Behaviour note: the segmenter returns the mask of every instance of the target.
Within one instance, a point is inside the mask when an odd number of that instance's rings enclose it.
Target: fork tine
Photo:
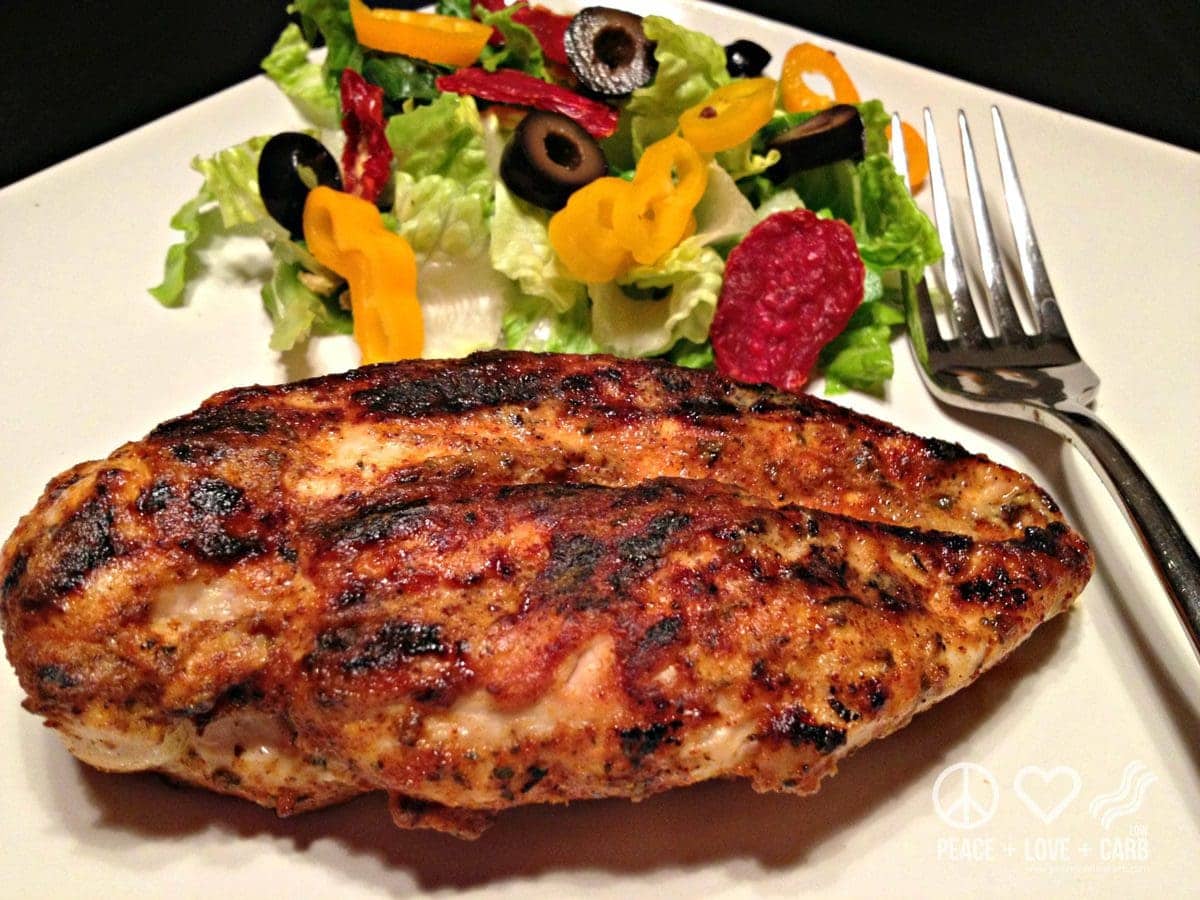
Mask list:
[[[1012,300],[996,246],[966,115],[961,109],[958,114],[958,120],[965,172],[976,237],[992,319],[998,334],[1005,340],[1011,342],[1021,340],[1025,335]]]
[[[1023,280],[1041,331],[1057,337],[1068,337],[1066,326],[1059,309],[1042,258],[999,109],[993,105],[991,110],[995,140],[999,158],[1007,209],[1019,258]]]
[[[935,222],[943,250],[943,269],[946,286],[951,298],[951,311],[955,334],[968,345],[982,345],[986,340],[972,301],[963,263],[955,233],[943,168],[931,111],[927,106],[924,110],[925,135],[930,169],[929,177],[933,201]]]

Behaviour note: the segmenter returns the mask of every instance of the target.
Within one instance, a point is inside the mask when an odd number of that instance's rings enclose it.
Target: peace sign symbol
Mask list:
[[[956,829],[969,830],[978,828],[990,821],[997,809],[999,800],[999,791],[996,779],[988,769],[975,763],[962,762],[950,766],[941,772],[934,784],[932,795],[935,812],[944,823]]]

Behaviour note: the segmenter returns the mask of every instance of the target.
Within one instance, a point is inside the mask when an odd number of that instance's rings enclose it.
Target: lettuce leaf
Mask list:
[[[514,15],[525,7],[525,3],[517,3],[493,12],[481,9],[480,21],[499,30],[504,39],[504,45],[500,47],[486,46],[481,59],[482,66],[490,72],[502,67],[518,69],[543,80],[550,81],[541,45],[531,29],[513,20]]]
[[[701,245],[717,244],[741,237],[756,224],[757,220],[754,208],[740,191],[732,177],[716,162],[710,162],[708,182],[705,191],[694,213],[697,224],[697,232],[692,238]]]
[[[269,136],[259,136],[237,145],[222,150],[210,157],[195,157],[192,162],[191,167],[205,177],[203,189],[217,203],[224,227],[228,229],[240,225],[253,225],[270,219],[261,199],[257,179],[258,158]]]
[[[435,7],[436,14],[469,19],[472,18],[472,0],[439,0]]]
[[[665,356],[671,361],[677,365],[690,368],[707,368],[713,366],[715,362],[715,358],[711,343],[697,343],[684,339],[680,339]]]
[[[756,211],[757,217],[757,222],[761,222],[770,216],[778,212],[790,211],[796,209],[807,208],[794,189],[785,189],[774,193],[770,197],[757,207]]]
[[[169,247],[165,261],[163,282],[149,289],[149,293],[165,307],[174,308],[182,305],[188,277],[187,271],[196,243],[223,229],[216,225],[219,221],[216,215],[202,216],[202,209],[210,204],[212,197],[203,185],[197,195],[189,200],[175,213],[170,222],[170,228],[183,232],[183,239]]]
[[[761,153],[755,151],[752,138],[737,146],[717,154],[716,159],[732,178],[736,181],[761,175],[778,162],[780,157],[779,151],[774,149]]]
[[[559,312],[544,299],[514,292],[515,296],[510,297],[507,310],[503,318],[502,337],[504,348],[540,352],[577,353],[598,353],[601,349],[591,335],[591,324],[588,303],[585,297],[564,312]]]
[[[941,246],[934,226],[919,209],[887,156],[876,154],[867,157],[858,167],[861,201],[861,219],[854,225],[861,253],[865,262],[879,269],[897,269],[907,271],[915,280],[920,278],[925,267],[941,257]]]
[[[393,214],[397,221],[396,230],[410,243],[418,257],[434,255],[473,257],[485,252],[488,245],[488,220],[492,199],[492,186],[489,180],[480,180],[465,185],[455,179],[439,175],[429,175],[417,179],[405,171],[395,176],[395,195]]]
[[[195,157],[190,165],[205,178],[196,195],[182,206],[171,219],[170,228],[183,232],[183,239],[169,247],[164,265],[164,280],[148,291],[165,307],[182,306],[193,252],[202,241],[240,226],[261,225],[271,232],[279,230],[263,206],[257,185],[257,161],[262,148],[268,138],[262,136],[220,151],[210,157]],[[214,202],[219,216],[208,214]]]
[[[441,175],[427,175],[418,179],[403,171],[396,176],[393,215],[396,230],[411,243],[418,261],[417,287],[425,328],[424,356],[433,358],[458,357],[482,348],[495,347],[499,338],[508,281],[492,267],[488,253],[489,241],[488,217],[493,197],[490,177],[465,184]]]
[[[365,80],[381,88],[390,104],[399,104],[409,99],[432,100],[441,95],[436,86],[436,79],[443,70],[424,62],[400,54],[366,53],[362,65],[362,74]],[[393,107],[385,105],[386,111],[391,112]]]
[[[425,331],[424,358],[450,358],[463,356],[477,350],[495,347],[500,339],[508,282],[492,268],[487,253],[482,251],[473,255],[448,256],[436,253],[419,261],[417,285]]]
[[[418,180],[428,175],[440,175],[467,185],[486,179],[489,185],[492,177],[488,167],[483,136],[483,128],[474,98],[452,94],[442,94],[431,104],[414,107],[391,117],[386,128],[387,139],[395,154],[398,171],[409,174]]]
[[[818,360],[818,366],[825,374],[825,394],[835,395],[854,389],[872,393],[880,392],[884,383],[892,378],[894,367],[890,341],[895,328],[905,322],[901,308],[885,298],[881,278],[878,272],[868,266],[862,306],[855,311],[843,332],[823,349]]]
[[[869,156],[876,154],[889,155],[889,142],[886,133],[892,119],[879,99],[873,99],[856,104],[864,124],[865,154]]]
[[[687,29],[663,17],[647,15],[642,22],[647,38],[655,42],[656,75],[650,84],[633,92],[621,118],[630,120],[627,134],[620,132],[605,143],[606,156],[612,150],[611,161],[620,168],[631,168],[630,162],[639,158],[647,146],[675,131],[680,113],[705,99],[712,90],[730,81],[723,47],[710,36]],[[629,147],[620,145],[629,140]]]
[[[336,128],[338,121],[338,96],[324,77],[322,66],[307,58],[312,46],[305,38],[300,25],[288,23],[261,66],[268,76],[297,106],[305,117],[321,128]]]
[[[562,264],[550,243],[548,232],[549,213],[514,197],[500,180],[495,183],[495,195],[490,256],[495,269],[518,284],[524,295],[542,299],[557,313],[566,313],[585,299],[586,286],[574,279]]]
[[[479,348],[495,346],[500,336],[507,280],[492,267],[489,255],[489,221],[494,205],[495,179],[487,160],[483,127],[473,98],[444,94],[426,106],[412,107],[390,119],[386,132],[397,158],[392,215],[395,230],[411,244],[418,260],[418,288],[425,328],[425,357],[458,357]]]
[[[303,33],[309,44],[314,44],[318,35],[322,37],[327,48],[323,69],[324,77],[330,90],[337,96],[340,76],[343,69],[348,68],[361,72],[364,60],[364,48],[358,43],[351,19],[348,0],[295,0],[288,7],[288,11],[300,14]]]
[[[277,351],[289,351],[313,334],[350,334],[353,328],[350,314],[341,308],[335,299],[324,299],[304,285],[300,278],[303,269],[299,264],[279,261],[271,279],[263,288],[261,294],[264,307],[273,325],[270,348]]]
[[[621,356],[651,356],[665,353],[682,338],[700,344],[706,341],[722,284],[724,261],[713,249],[701,246],[694,238],[683,242],[656,265],[633,268],[619,283],[589,285],[588,294],[592,301],[592,334],[600,345]]]

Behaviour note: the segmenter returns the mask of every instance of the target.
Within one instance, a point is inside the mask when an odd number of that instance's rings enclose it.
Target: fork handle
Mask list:
[[[1115,498],[1120,501],[1127,516],[1141,540],[1190,635],[1193,648],[1200,658],[1200,556],[1166,503],[1125,447],[1091,411],[1081,406],[1060,406],[1047,410],[1062,427],[1056,429],[1073,442],[1090,462]]]

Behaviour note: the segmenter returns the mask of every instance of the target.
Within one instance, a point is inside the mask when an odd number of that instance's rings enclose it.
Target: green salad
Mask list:
[[[211,232],[258,230],[271,250],[274,272],[260,290],[275,351],[287,351],[319,335],[354,334],[368,363],[403,356],[456,357],[485,347],[655,357],[794,389],[818,371],[828,392],[880,391],[893,372],[890,339],[903,320],[894,273],[918,273],[941,254],[936,235],[887,155],[889,118],[880,100],[839,97],[846,73],[828,76],[835,95],[811,101],[812,70],[789,54],[779,81],[761,75],[770,54],[747,40],[728,45],[664,18],[591,7],[569,16],[523,3],[442,1],[434,15],[371,7],[358,0],[294,0],[294,16],[261,66],[307,120],[307,128],[282,135],[262,134],[192,163],[203,183],[170,222],[183,236],[168,252],[163,282],[150,291],[163,306],[182,306],[193,271],[192,252]]]

